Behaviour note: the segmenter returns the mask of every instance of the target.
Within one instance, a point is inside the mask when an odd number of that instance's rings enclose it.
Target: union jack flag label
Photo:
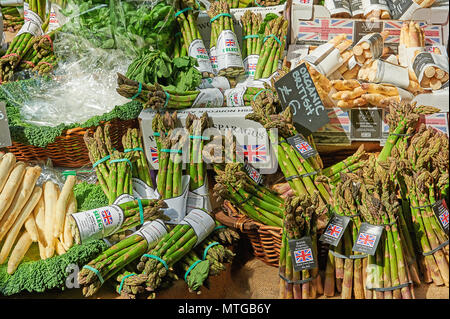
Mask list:
[[[158,162],[158,152],[157,148],[153,147],[150,147],[151,156],[151,160],[153,164],[159,163]]]
[[[293,266],[295,271],[300,271],[315,268],[317,267],[317,263],[315,257],[311,239],[310,237],[305,237],[298,239],[292,239],[288,241],[289,248],[291,255]]]
[[[433,210],[442,227],[447,234],[449,233],[449,211],[446,203],[444,199],[437,201],[433,206]]]
[[[263,180],[263,177],[261,173],[249,163],[247,162],[249,161],[245,160],[244,167],[244,168],[249,176],[254,182],[258,184],[262,184]]]
[[[109,210],[103,210],[101,213],[102,218],[105,226],[111,225],[113,220],[111,213]]]
[[[327,226],[325,231],[322,235],[319,240],[322,242],[335,246],[337,246],[343,235],[350,221],[350,217],[342,216],[335,214],[330,220]]]
[[[229,47],[234,47],[235,45],[235,40],[233,39],[226,39],[225,41],[225,45]]]
[[[249,145],[237,146],[237,153],[246,160],[250,163],[257,163],[266,162],[267,160],[267,154],[266,145],[261,145],[258,144],[254,145]]]
[[[374,255],[375,253],[380,239],[384,228],[383,226],[376,225],[372,225],[365,222],[361,224],[357,239],[353,247],[352,251],[360,252],[365,254]]]
[[[317,155],[317,151],[301,136],[299,135],[295,135],[295,136],[287,138],[287,142],[292,146],[293,146],[298,153],[305,159],[309,158],[313,156]]]

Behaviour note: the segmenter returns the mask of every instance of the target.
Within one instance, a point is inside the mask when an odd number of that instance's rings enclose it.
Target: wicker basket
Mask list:
[[[91,127],[89,128],[79,128],[69,129],[63,132],[62,135],[57,137],[54,142],[49,144],[46,148],[37,147],[32,145],[26,145],[15,142],[7,149],[14,154],[18,160],[25,161],[31,161],[51,159],[54,166],[73,168],[77,168],[92,164],[89,159],[88,152],[83,139],[83,136],[87,130],[93,132],[98,127]],[[121,143],[122,135],[130,128],[138,128],[138,119],[126,120],[122,120],[116,119],[109,122],[111,125],[111,139],[114,147],[120,150],[122,148]],[[100,124],[103,126],[106,122]]]
[[[229,227],[237,229],[243,234],[247,236],[253,248],[254,255],[265,263],[274,267],[278,267],[282,240],[282,228],[279,227],[267,226],[257,222],[247,217],[242,215],[235,217],[230,216],[220,209],[215,212],[215,218],[223,224]]]

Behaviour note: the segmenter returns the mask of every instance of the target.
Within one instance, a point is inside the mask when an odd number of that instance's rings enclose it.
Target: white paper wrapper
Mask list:
[[[390,0],[389,2],[389,6],[391,11],[392,19],[397,20],[412,20],[413,15],[416,10],[422,7],[413,0]]]
[[[372,54],[372,59],[377,59],[381,57],[383,50],[384,45],[384,41],[380,33],[372,33],[366,35],[360,39],[357,44],[360,44],[364,42],[368,42],[370,46],[370,50]]]
[[[217,47],[217,51],[216,52],[217,56],[218,72],[231,67],[240,68],[244,67],[243,63],[240,49],[239,44],[237,38],[235,34],[232,30],[224,30],[219,35],[216,43]]]
[[[399,45],[398,50],[399,62],[401,66],[409,67],[412,71],[412,67],[414,59],[414,55],[416,51],[423,52],[425,52],[425,47],[413,47],[407,48],[403,45]]]
[[[246,57],[243,62],[245,71],[245,74],[250,77],[254,77],[257,63],[258,63],[259,55],[250,55]]]
[[[80,235],[80,239],[82,243],[92,240],[100,239],[111,235],[120,228],[124,220],[124,214],[121,208],[115,204],[108,206],[90,210],[85,212],[75,213],[71,215],[74,219],[78,228]]]
[[[49,25],[48,26],[47,33],[49,33],[54,30],[60,27],[61,26],[56,14],[56,12],[54,8],[54,4],[52,4],[50,15]]]
[[[335,48],[332,44],[326,43],[321,45],[314,50],[308,55],[303,59],[310,63],[317,71],[326,76],[329,76],[341,66],[343,62],[339,50]]]
[[[246,87],[244,86],[239,86],[232,89],[226,90],[224,94],[225,94],[226,101],[227,107],[239,107],[244,106],[244,101],[243,97],[246,91]]]
[[[325,0],[324,4],[332,16],[333,15],[343,13],[348,13],[351,17],[350,3],[346,0]]]
[[[364,14],[364,12],[362,4],[362,0],[350,0],[350,7],[352,15],[352,17],[356,17],[355,16]]]
[[[0,0],[0,5],[5,6],[19,6],[23,5],[25,6],[25,2],[24,4],[23,0],[2,0],[1,2]],[[27,7],[28,5],[28,3],[26,3]]]
[[[362,4],[364,12],[364,15],[368,15],[371,12],[375,10],[385,10],[389,12],[390,11],[388,6],[386,0],[362,0]]]
[[[217,50],[215,46],[211,47],[209,52],[211,65],[213,70],[213,72],[216,76],[218,73],[218,67],[217,54]]]
[[[382,60],[377,60],[377,72],[374,79],[374,82],[379,83],[389,83],[401,88],[407,89],[409,85],[409,78],[408,69]]]
[[[191,210],[199,208],[199,209],[203,209],[207,211],[211,211],[212,207],[209,196],[208,187],[207,183],[205,183],[205,184],[198,188],[192,191],[188,191],[188,197],[187,204],[186,213],[189,213]]]
[[[219,107],[223,106],[224,101],[224,97],[220,89],[216,88],[207,88],[205,89],[201,89],[199,90],[200,92],[197,97],[193,103],[192,107]]]
[[[211,234],[215,227],[215,221],[209,214],[204,211],[200,209],[193,209],[179,224],[187,224],[191,226],[195,233],[197,237],[197,241],[196,246],[200,243],[210,234]]]
[[[148,185],[143,181],[138,178],[132,178],[132,183],[133,195],[140,199],[157,199],[158,195],[155,190],[154,190]]]
[[[449,73],[449,64],[448,60],[445,56],[431,53],[427,52],[423,52],[418,54],[415,58],[413,62],[412,68],[420,84],[424,76],[424,72],[427,67],[431,66],[439,68]],[[449,81],[442,83],[443,85]]]
[[[166,226],[164,225],[164,221],[158,219],[151,222],[147,222],[143,224],[141,228],[132,235],[136,234],[139,235],[145,239],[147,241],[148,245],[162,238],[162,237],[168,233]]]
[[[198,65],[196,68],[200,72],[206,72],[214,74],[214,72],[212,68],[210,58],[206,49],[204,43],[202,39],[197,39],[193,41],[192,41],[188,49],[188,55],[197,59]]]
[[[43,35],[44,31],[43,33],[42,26],[43,22],[39,16],[39,15],[34,12],[30,10],[26,10],[26,18],[24,23],[22,27],[19,31],[16,36],[18,36],[24,33],[29,33],[33,35],[34,36],[39,36]]]
[[[178,224],[186,215],[186,211],[187,197],[189,188],[190,176],[186,175],[182,177],[182,187],[183,191],[180,196],[168,199],[164,199],[168,207],[168,208],[163,209],[165,215],[171,219],[166,223],[171,224]]]
[[[114,200],[113,204],[115,205],[119,205],[127,202],[135,200],[135,199],[136,198],[129,194],[122,194]]]
[[[222,93],[226,91],[228,89],[230,89],[230,84],[227,78],[222,76],[216,76],[212,78],[204,78],[199,86],[199,89],[215,88],[219,89]]]

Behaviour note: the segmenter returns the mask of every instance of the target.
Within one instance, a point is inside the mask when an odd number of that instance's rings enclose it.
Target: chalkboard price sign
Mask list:
[[[283,108],[291,107],[291,109],[293,116],[293,121],[311,132],[315,132],[320,128],[329,122],[328,112],[327,112],[309,72],[305,63],[303,63],[284,76],[275,83],[275,87],[278,93]]]
[[[0,105],[0,148],[5,147],[11,146],[12,145],[9,128],[6,112],[5,102],[1,102]]]

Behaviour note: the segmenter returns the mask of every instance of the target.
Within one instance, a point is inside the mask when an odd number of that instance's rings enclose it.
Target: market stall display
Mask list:
[[[418,286],[429,285],[444,288],[449,287],[448,234],[449,142],[448,109],[449,61],[445,35],[449,28],[432,14],[443,10],[440,1],[386,1],[382,0],[270,1],[258,0],[56,1],[24,1],[23,17],[19,6],[1,5],[4,30],[16,32],[0,59],[0,294],[6,296],[51,292],[77,287],[84,298],[101,298],[105,290],[125,299],[155,298],[176,288],[177,281],[197,299],[213,279],[241,265],[243,251],[277,270],[277,294],[280,299],[415,299]],[[420,10],[430,15],[419,21]]]

